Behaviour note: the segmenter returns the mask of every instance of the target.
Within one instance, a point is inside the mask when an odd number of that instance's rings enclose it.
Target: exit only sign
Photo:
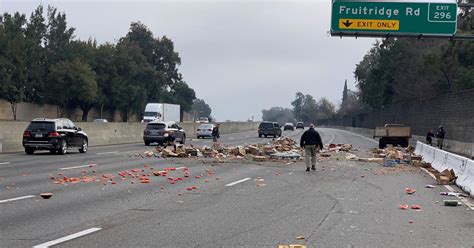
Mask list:
[[[428,1],[424,0],[404,1],[367,1],[333,0],[332,5],[331,35],[348,34],[371,34],[375,36],[388,35],[420,35],[451,36],[456,33],[457,21],[457,4],[456,0],[442,0]]]

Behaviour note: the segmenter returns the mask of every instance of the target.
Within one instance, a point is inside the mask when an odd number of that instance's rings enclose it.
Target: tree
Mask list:
[[[263,121],[272,121],[277,122],[281,125],[288,122],[295,123],[296,121],[294,117],[293,116],[293,112],[292,110],[288,108],[277,107],[273,107],[267,110],[263,109],[262,112],[262,117]]]
[[[344,85],[342,100],[341,106],[345,106],[347,104],[348,96],[347,80],[346,78]]]
[[[208,104],[202,99],[195,99],[192,106],[191,111],[194,117],[194,119],[196,119],[200,117],[206,117],[210,118],[211,116],[212,110]]]
[[[174,102],[181,105],[181,112],[186,111],[190,111],[192,107],[194,99],[196,98],[195,95],[195,91],[186,84],[186,82],[181,81],[173,84],[171,88],[171,92],[170,92],[174,99]]]
[[[318,106],[316,101],[313,96],[312,96],[308,94],[304,96],[304,99],[302,109],[302,121],[306,122],[310,122],[314,123],[315,122],[317,118]]]
[[[328,100],[329,99],[322,97],[318,102],[317,120],[318,119],[326,119],[330,118],[334,116],[336,112],[335,109],[335,105]]]
[[[50,94],[50,99],[63,108],[69,106],[73,103],[77,103],[83,111],[82,120],[87,121],[88,112],[89,112],[97,94],[97,83],[95,78],[95,74],[92,70],[89,65],[79,61],[78,59],[71,62],[61,62],[52,66],[51,66],[48,78],[48,87]]]
[[[26,46],[25,32],[26,16],[18,13],[12,15],[5,13],[0,20],[0,47],[2,48],[0,51],[0,89],[1,97],[5,98],[10,104],[14,120],[16,120],[16,116],[17,104],[24,99],[24,92],[27,85],[27,75],[28,69],[26,64],[27,56],[25,51]]]
[[[72,55],[70,52],[70,44],[74,36],[73,36],[75,28],[68,28],[65,13],[58,12],[56,8],[48,6],[47,14],[48,18],[45,47],[47,55],[47,66],[48,68],[52,65],[59,63],[59,62],[73,59]]]
[[[26,42],[25,52],[28,59],[26,61],[27,71],[26,88],[24,92],[24,100],[28,102],[43,103],[45,100],[45,82],[47,69],[45,51],[44,44],[45,46],[45,37],[47,28],[46,25],[43,10],[43,6],[39,5],[30,16],[30,18],[26,26],[26,30],[25,34]]]
[[[295,98],[295,100],[291,102],[291,104],[293,107],[293,113],[294,117],[298,120],[302,120],[303,105],[304,99],[305,97],[303,93],[299,92],[297,92]]]

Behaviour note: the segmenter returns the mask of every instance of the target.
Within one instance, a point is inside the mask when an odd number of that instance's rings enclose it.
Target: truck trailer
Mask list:
[[[145,108],[145,109],[142,122],[148,122],[156,120],[159,121],[169,121],[180,122],[180,105],[175,104],[161,103],[148,103]]]

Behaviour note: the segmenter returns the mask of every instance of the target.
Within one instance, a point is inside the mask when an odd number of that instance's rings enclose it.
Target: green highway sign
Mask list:
[[[379,37],[388,35],[397,36],[418,36],[422,35],[435,36],[452,36],[456,33],[457,23],[457,4],[456,0],[437,0],[431,1],[423,0],[403,1],[391,0],[387,1],[381,0],[376,1],[372,0],[332,0],[331,34],[334,36],[345,35],[362,35]]]

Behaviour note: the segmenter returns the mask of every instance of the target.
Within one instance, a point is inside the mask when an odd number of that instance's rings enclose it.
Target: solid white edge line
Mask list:
[[[85,165],[78,166],[68,167],[58,169],[60,170],[65,170],[74,169],[88,167],[92,165],[92,166],[96,166],[99,164],[89,164]]]
[[[241,183],[249,180],[252,178],[246,178],[239,180],[228,184],[224,186],[229,187],[235,185],[239,183]]]
[[[468,199],[461,197],[457,197],[460,201],[464,203],[469,209],[474,210],[474,204],[469,201]],[[434,179],[436,179],[436,178],[431,172],[424,168],[420,168],[424,171]],[[452,192],[455,192],[455,189],[449,185],[443,185],[445,188]]]
[[[371,141],[375,143],[380,143],[377,141],[364,136],[357,134],[355,134],[355,133],[344,130],[338,129],[327,128],[325,129],[330,129],[340,131],[356,136],[366,139],[366,140]]]
[[[0,165],[4,165],[11,164],[11,162],[0,162]]]
[[[26,199],[31,198],[36,196],[32,195],[26,195],[28,196],[16,197],[18,198],[13,198],[2,200],[0,200],[0,203],[4,203],[18,200]]]
[[[102,155],[111,154],[115,154],[119,152],[120,151],[115,151],[111,152],[106,152],[100,153],[96,153],[96,155]]]
[[[54,240],[44,243],[34,246],[32,247],[35,248],[45,248],[61,243],[77,238],[83,236],[96,232],[102,229],[103,228],[92,228],[76,233],[70,235]]]

